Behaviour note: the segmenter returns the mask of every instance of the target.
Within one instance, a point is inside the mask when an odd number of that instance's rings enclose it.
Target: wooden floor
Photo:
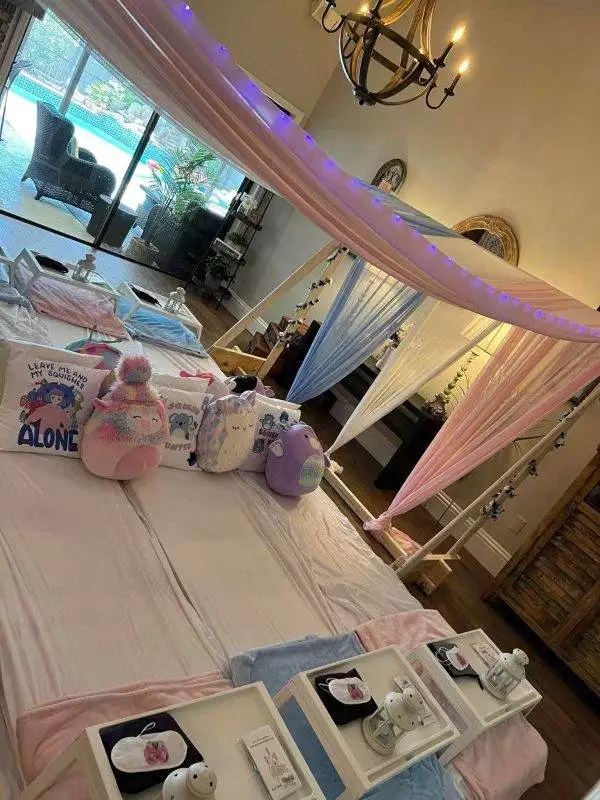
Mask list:
[[[490,576],[467,552],[461,561],[453,566],[453,575],[429,598],[413,588],[414,593],[425,607],[436,608],[457,631],[482,627],[503,650],[521,646],[530,655],[529,677],[545,698],[529,717],[548,744],[549,753],[546,782],[526,793],[527,800],[580,800],[600,777],[600,710],[598,701],[566,667],[507,609],[492,607],[479,599]],[[335,453],[335,458],[344,468],[343,480],[375,515],[389,506],[393,493],[376,490],[372,485],[380,467],[359,444],[351,442]],[[10,256],[23,247],[40,250],[52,256],[69,260],[80,259],[86,250],[85,246],[0,215],[0,244]],[[176,279],[105,253],[99,253],[97,259],[99,271],[113,281],[126,280],[138,283],[151,290],[166,293],[177,285]],[[195,296],[188,296],[188,302],[204,326],[203,342],[208,346],[233,323],[234,319],[225,309],[216,310]],[[325,447],[332,443],[339,430],[339,425],[313,402],[303,407],[303,419],[313,426]],[[416,541],[427,541],[439,528],[435,520],[423,509],[417,509],[402,517],[401,526]],[[379,556],[390,562],[389,554],[368,535],[342,500],[325,483],[324,488],[345,514],[354,521],[358,531]]]

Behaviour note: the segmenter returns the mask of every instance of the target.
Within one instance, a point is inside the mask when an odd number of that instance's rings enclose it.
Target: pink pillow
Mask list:
[[[86,328],[94,328],[99,332],[119,338],[129,338],[123,322],[116,317],[114,311],[114,301],[91,290],[83,284],[77,285],[42,276],[29,286],[27,293],[28,298],[38,312]]]

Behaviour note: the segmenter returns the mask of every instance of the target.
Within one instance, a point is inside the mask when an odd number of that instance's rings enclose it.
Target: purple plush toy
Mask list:
[[[276,493],[289,496],[297,496],[314,491],[319,485],[323,476],[325,467],[330,465],[329,459],[324,453],[321,445],[312,428],[303,423],[296,423],[283,433],[269,446],[265,474],[267,484]]]

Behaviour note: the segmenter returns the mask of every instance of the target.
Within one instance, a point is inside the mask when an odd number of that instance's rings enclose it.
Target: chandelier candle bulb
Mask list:
[[[452,94],[458,82],[464,73],[468,70],[469,66],[469,59],[464,59],[459,65],[457,73],[454,78],[447,90],[445,90],[448,94]]]
[[[466,29],[464,25],[459,25],[454,31],[451,37],[450,41],[447,45],[441,56],[433,62],[440,68],[445,66],[445,60],[454,45],[458,43],[463,37]]]
[[[452,35],[451,41],[454,44],[458,43],[463,37],[466,29],[466,25],[459,25],[455,30]]]

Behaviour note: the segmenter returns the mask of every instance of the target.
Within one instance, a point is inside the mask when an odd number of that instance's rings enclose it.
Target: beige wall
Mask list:
[[[309,14],[309,0],[220,0],[213,2],[206,0],[189,0],[193,10],[213,34],[228,47],[239,64],[297,108],[307,115],[313,110],[330,76],[336,62],[335,42],[324,34]]]
[[[495,0],[459,0],[441,5],[434,27],[439,47],[456,20],[468,20],[469,32],[463,51],[473,57],[473,71],[461,82],[457,96],[438,112],[428,111],[420,102],[399,109],[357,107],[339,69],[335,71],[308,124],[321,145],[348,170],[369,179],[385,159],[402,156],[408,163],[408,178],[401,197],[449,225],[481,211],[501,215],[511,222],[521,243],[521,267],[541,276],[593,306],[600,304],[600,271],[598,267],[597,210],[600,186],[598,77],[600,73],[600,17],[596,0],[525,0],[500,3]],[[325,240],[322,233],[282,201],[276,201],[251,263],[235,288],[249,303],[258,299]],[[596,407],[574,429],[566,449],[549,460],[543,476],[523,489],[510,510],[491,531],[511,551],[523,540],[506,531],[513,515],[520,512],[532,527],[590,458],[600,436],[600,408]],[[506,458],[499,458],[449,490],[459,503],[467,503],[506,463]],[[280,304],[272,318],[293,306]]]

